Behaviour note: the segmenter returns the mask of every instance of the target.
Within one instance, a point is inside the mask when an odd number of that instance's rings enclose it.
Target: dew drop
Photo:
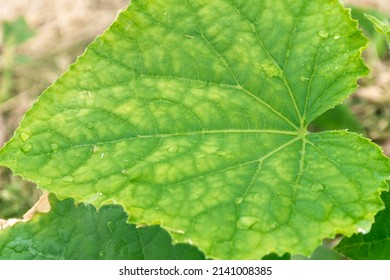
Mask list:
[[[235,204],[238,205],[242,203],[243,201],[243,197],[239,197],[235,199]]]
[[[227,154],[227,153],[223,151],[220,151],[216,154],[221,157],[228,155]]]
[[[108,221],[106,225],[109,232],[112,233],[114,232],[115,228],[115,223],[111,221]]]
[[[335,33],[333,38],[336,40],[340,39],[341,36],[340,33],[336,33],[336,35]]]
[[[362,221],[357,224],[357,230],[359,233],[366,234],[371,230],[372,223],[369,221]]]
[[[328,38],[329,34],[329,32],[325,30],[321,30],[318,32],[318,36],[320,36],[320,37],[325,39]]]
[[[91,195],[87,198],[86,203],[91,204],[92,204],[100,198],[103,194],[101,192],[97,192],[99,193],[96,193],[92,195]],[[99,180],[94,179],[97,181]]]
[[[316,192],[321,192],[325,190],[325,187],[321,184],[313,184],[311,187],[311,191]]]
[[[103,250],[99,252],[99,257],[101,258],[105,255],[105,251]]]
[[[51,146],[51,148],[53,152],[57,152],[60,148],[60,145],[56,143],[52,143]]]
[[[300,77],[301,81],[309,81],[310,79],[310,78],[303,76]]]
[[[178,234],[185,234],[185,231],[184,230],[176,229],[171,229],[171,232]]]
[[[168,148],[168,152],[171,153],[177,153],[179,149],[178,146],[171,146]]]
[[[95,123],[93,122],[88,122],[87,124],[87,128],[92,129],[95,125]]]
[[[21,132],[19,136],[20,138],[23,142],[27,141],[30,137],[30,134],[27,132]]]
[[[124,169],[120,172],[123,174],[127,174],[128,171],[125,169]]]
[[[64,176],[62,180],[67,183],[71,183],[74,182],[74,177],[72,176]]]
[[[366,234],[368,232],[366,230],[362,228],[359,228],[357,229],[358,233]]]
[[[32,151],[33,145],[31,143],[27,143],[23,145],[22,144],[21,151],[24,153],[28,153]]]
[[[248,216],[244,216],[240,218],[237,223],[237,228],[242,229],[249,229],[254,225],[257,223],[258,223],[258,219],[254,217]]]
[[[92,153],[95,154],[97,153],[98,149],[99,148],[95,145],[93,145],[92,149]]]

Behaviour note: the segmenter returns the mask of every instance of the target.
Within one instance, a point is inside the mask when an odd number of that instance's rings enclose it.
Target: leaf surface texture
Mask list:
[[[126,223],[128,216],[119,205],[104,206],[97,211],[92,205],[81,204],[75,207],[73,199],[58,200],[55,196],[51,194],[50,199],[52,210],[47,214],[36,214],[33,219],[25,223],[19,223],[5,230],[0,233],[0,259],[49,260],[66,260],[89,259],[96,260],[100,259],[117,260],[125,259],[136,260],[190,259],[204,259],[204,255],[194,247],[187,244],[173,244],[169,234],[158,226],[154,226],[137,228],[133,225]]]
[[[360,55],[367,42],[346,10],[337,1],[255,0],[176,1],[170,0],[143,1],[134,0],[127,10],[120,13],[115,23],[91,44],[83,56],[43,94],[23,120],[14,137],[0,152],[0,163],[62,197],[74,197],[77,202],[91,203],[98,207],[111,203],[121,204],[129,214],[131,223],[160,224],[170,232],[175,242],[192,242],[210,258],[225,259],[258,259],[271,252],[309,255],[325,237],[332,237],[337,233],[349,235],[361,228],[369,228],[375,214],[384,206],[379,197],[382,181],[389,176],[389,163],[378,147],[359,135],[342,131],[308,133],[307,127],[309,123],[347,97],[356,87],[356,79],[368,72]]]

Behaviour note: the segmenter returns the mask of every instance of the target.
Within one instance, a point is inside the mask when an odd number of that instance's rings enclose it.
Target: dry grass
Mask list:
[[[390,4],[389,0],[345,0],[341,2],[343,2],[347,4],[351,4],[362,7],[370,7],[390,14]]]

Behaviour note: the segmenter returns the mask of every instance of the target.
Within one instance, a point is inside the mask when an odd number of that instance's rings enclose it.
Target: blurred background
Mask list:
[[[36,99],[38,95],[66,70],[84,50],[93,39],[104,31],[115,18],[119,10],[127,6],[129,0],[85,0],[81,1],[67,0],[0,0],[0,147],[13,135],[23,115]],[[382,146],[386,154],[390,157],[390,55],[389,48],[384,39],[363,16],[366,13],[388,22],[390,18],[390,0],[343,0],[346,5],[352,7],[352,14],[372,42],[364,54],[367,64],[372,71],[370,75],[359,81],[360,89],[342,105],[320,117],[311,127],[310,131],[318,131],[330,129],[347,129],[366,135]],[[0,218],[21,217],[38,199],[41,193],[32,183],[24,181],[5,168],[0,168]]]

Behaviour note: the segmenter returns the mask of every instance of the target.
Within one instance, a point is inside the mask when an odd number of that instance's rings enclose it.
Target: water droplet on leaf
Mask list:
[[[30,134],[27,132],[21,132],[19,136],[20,138],[23,142],[27,141],[30,137]]]
[[[227,153],[223,151],[219,151],[217,154],[217,155],[223,157],[221,156],[226,156],[227,154]]]
[[[366,230],[362,228],[358,228],[357,231],[360,233],[365,234],[368,232]]]
[[[311,191],[316,192],[321,192],[325,190],[325,187],[321,184],[313,184],[311,187]]]
[[[321,30],[318,32],[318,36],[320,36],[320,37],[325,39],[328,38],[329,34],[329,32],[325,30]]]
[[[51,146],[51,148],[53,152],[57,152],[60,148],[60,145],[56,143],[52,143]]]
[[[168,148],[168,152],[171,153],[177,153],[179,149],[178,146],[172,146]]]
[[[74,182],[74,177],[72,176],[64,176],[62,180],[67,183],[71,183]]]
[[[301,81],[308,81],[311,79],[304,76],[302,76],[300,77]]]
[[[336,33],[336,35],[335,33],[333,38],[336,40],[337,40],[341,37],[340,33]]]
[[[87,124],[87,128],[92,129],[95,125],[95,123],[93,122],[88,122]]]
[[[178,234],[185,234],[185,231],[184,230],[176,229],[171,229],[171,232]]]
[[[249,216],[244,216],[239,219],[237,224],[237,228],[242,229],[249,229],[254,225],[260,221],[257,218]]]
[[[101,258],[105,255],[105,251],[103,250],[99,252],[99,257]]]
[[[113,221],[108,221],[106,225],[110,233],[113,233],[115,229],[115,223],[111,222]]]
[[[243,202],[243,197],[239,197],[235,199],[235,204],[239,205],[240,204]]]
[[[21,151],[24,153],[28,153],[32,151],[33,145],[31,143],[27,143],[23,145],[22,144]]]
[[[93,145],[92,149],[92,153],[96,154],[98,150],[98,147],[95,145]]]
[[[371,230],[372,223],[369,221],[362,221],[357,224],[357,230],[359,233],[366,234]]]

